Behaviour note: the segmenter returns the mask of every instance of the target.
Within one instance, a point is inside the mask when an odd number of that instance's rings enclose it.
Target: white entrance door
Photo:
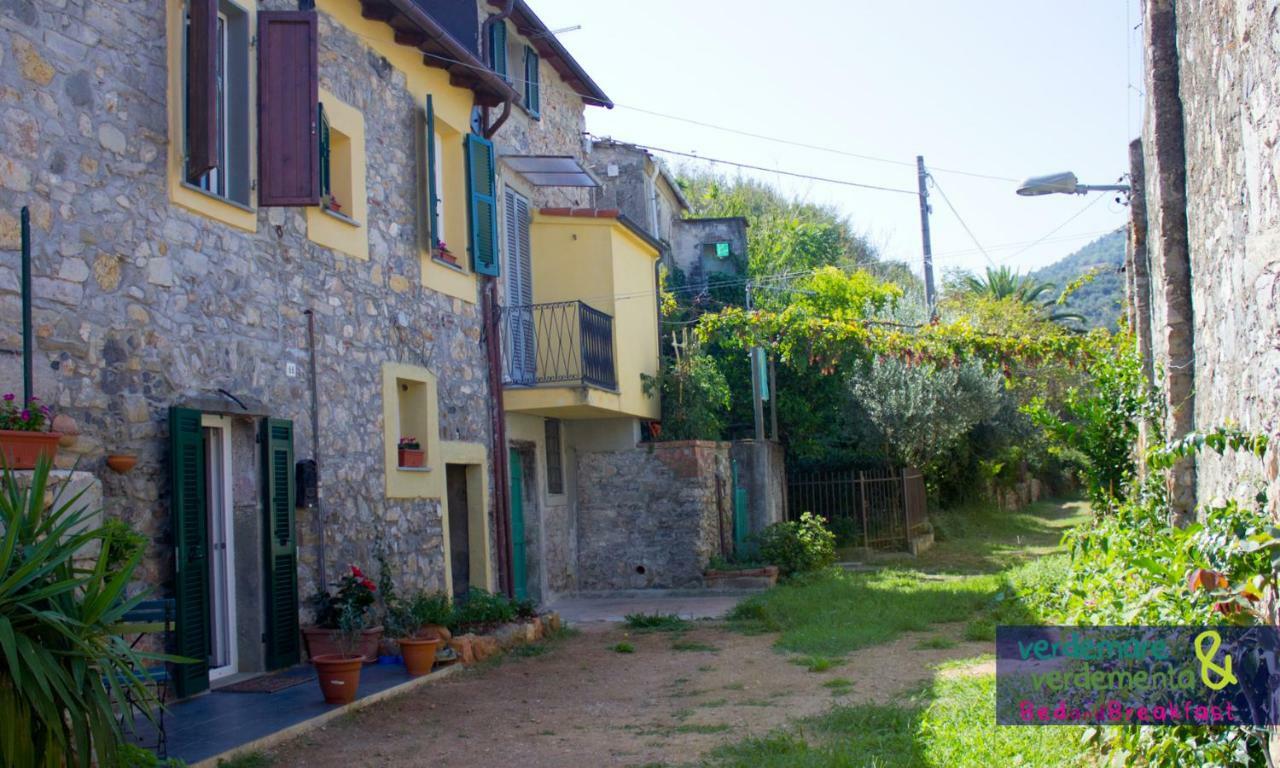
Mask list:
[[[531,263],[530,208],[528,199],[507,187],[504,198],[506,261],[504,270],[508,319],[507,326],[507,376],[513,383],[530,385],[536,382],[535,313],[533,306]]]
[[[202,422],[205,443],[208,519],[211,653],[209,661],[210,681],[238,672],[236,634],[234,549],[231,470],[232,462],[231,433],[231,419],[223,416],[203,415]]]

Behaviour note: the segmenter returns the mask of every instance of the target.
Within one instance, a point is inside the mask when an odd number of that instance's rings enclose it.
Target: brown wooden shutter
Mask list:
[[[320,204],[319,138],[317,129],[318,93],[317,17],[314,11],[264,11],[258,13],[259,45],[258,89],[259,93],[259,206],[311,206]]]
[[[218,102],[217,59],[219,53],[217,44],[218,0],[190,0],[186,44],[186,96],[185,128],[186,176],[189,181],[194,181],[216,166],[220,148],[217,115]]]

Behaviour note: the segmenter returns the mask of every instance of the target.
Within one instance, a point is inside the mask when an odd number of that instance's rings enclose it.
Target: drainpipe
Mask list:
[[[489,30],[496,24],[503,22],[513,14],[515,0],[504,0],[499,6],[499,11],[486,18],[481,28],[482,61],[487,64],[491,61],[490,40]],[[498,118],[490,124],[488,117],[489,108],[485,108],[485,120],[486,126],[483,133],[484,137],[491,140],[496,133],[511,115],[512,98],[508,98],[504,100],[502,111]]]
[[[317,367],[317,358],[315,338],[315,320],[313,311],[308,309],[303,312],[307,317],[307,326],[309,357],[309,378],[310,412],[312,447],[312,457],[316,467],[317,488],[314,509],[317,540],[317,568],[319,585],[327,585],[325,530],[323,507],[319,491],[320,466]]]
[[[497,281],[491,277],[483,277],[482,306],[485,344],[489,370],[490,410],[493,453],[494,521],[500,588],[509,597],[514,597],[514,575],[512,569],[512,543],[510,527],[510,493],[507,439],[505,425],[505,410],[503,398],[501,341]]]

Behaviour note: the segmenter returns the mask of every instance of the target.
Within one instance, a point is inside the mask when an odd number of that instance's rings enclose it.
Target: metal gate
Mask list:
[[[832,529],[844,543],[882,549],[907,549],[912,535],[919,532],[927,525],[925,488],[922,473],[914,468],[883,468],[874,470],[839,469],[788,473],[787,499],[788,519],[798,519],[803,512],[811,512],[825,518]]]

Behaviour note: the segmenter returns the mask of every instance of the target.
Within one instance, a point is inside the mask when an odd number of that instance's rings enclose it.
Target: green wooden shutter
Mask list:
[[[434,252],[442,238],[438,212],[439,194],[437,187],[437,169],[435,120],[433,98],[429,93],[425,102],[425,142],[426,208],[425,213],[427,225],[427,246],[429,251]]]
[[[525,46],[525,105],[530,114],[536,117],[540,117],[540,71],[539,66],[540,58],[531,46]]]
[[[492,69],[504,78],[509,80],[508,64],[507,29],[505,22],[499,21],[490,27],[489,41],[490,47],[490,61]]]
[[[263,447],[264,537],[266,632],[266,668],[275,669],[299,663],[300,655],[295,517],[295,492],[293,484],[293,426],[290,420],[264,419],[261,428],[261,443]]]
[[[170,513],[175,549],[175,595],[176,619],[174,652],[179,656],[195,659],[194,663],[174,665],[173,672],[177,696],[184,698],[209,688],[208,661],[210,652],[209,563],[204,442],[200,411],[174,407],[169,414],[170,442]]]
[[[321,203],[325,204],[332,191],[331,180],[330,149],[331,145],[330,136],[330,125],[322,103],[317,108],[318,139],[319,153],[319,170]]]
[[[496,188],[494,151],[493,144],[477,134],[468,134],[465,144],[469,198],[470,246],[473,270],[477,273],[494,276],[499,275],[499,262],[497,250]]]

